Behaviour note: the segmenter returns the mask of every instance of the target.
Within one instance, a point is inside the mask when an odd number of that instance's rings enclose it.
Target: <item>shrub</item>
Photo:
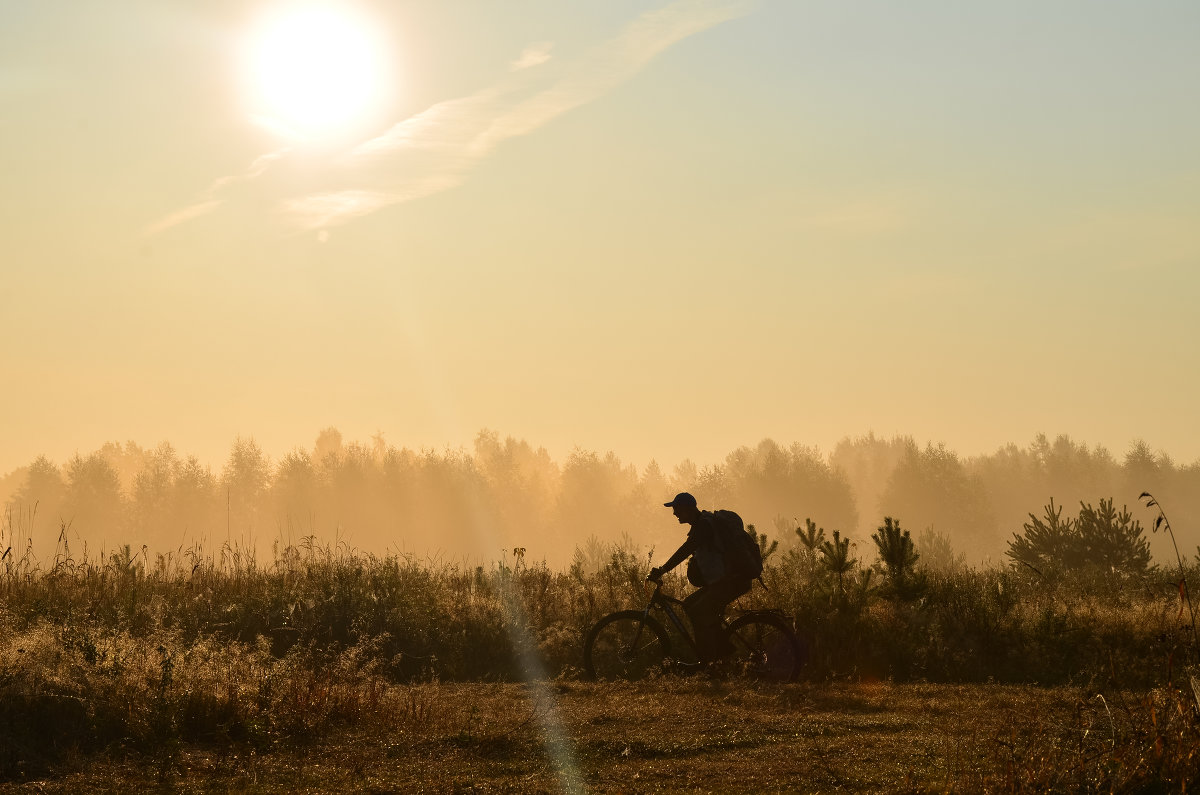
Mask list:
[[[1062,507],[1055,508],[1053,500],[1045,507],[1042,520],[1030,513],[1030,522],[1024,523],[1024,534],[1015,534],[1006,553],[1016,564],[1023,564],[1041,573],[1127,577],[1147,575],[1151,567],[1149,545],[1140,522],[1133,519],[1127,509],[1115,510],[1112,499],[1102,499],[1098,508],[1082,503],[1077,519],[1062,518]]]

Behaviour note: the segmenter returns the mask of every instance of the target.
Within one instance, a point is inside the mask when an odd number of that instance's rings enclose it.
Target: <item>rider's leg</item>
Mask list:
[[[702,660],[707,661],[717,660],[729,651],[722,629],[722,617],[725,606],[750,590],[751,581],[738,578],[726,578],[708,586],[703,587],[694,592],[684,600],[684,607],[691,621]]]
[[[691,622],[700,657],[702,662],[713,659],[714,649],[713,639],[719,632],[722,604],[714,591],[715,586],[709,585],[698,589],[684,599],[684,608]]]

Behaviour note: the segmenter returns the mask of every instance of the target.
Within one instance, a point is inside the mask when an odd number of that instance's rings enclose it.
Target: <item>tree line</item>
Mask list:
[[[231,545],[269,557],[272,549],[317,540],[376,554],[400,553],[451,561],[462,558],[492,560],[517,548],[554,563],[566,563],[577,549],[601,550],[606,542],[623,538],[664,555],[681,541],[683,531],[660,505],[677,491],[692,491],[704,507],[732,507],[764,534],[796,546],[809,519],[865,548],[885,515],[901,519],[925,556],[968,563],[1003,562],[1015,536],[1049,504],[1085,507],[1105,501],[1138,511],[1137,494],[1149,489],[1168,507],[1185,539],[1200,513],[1200,462],[1182,466],[1138,441],[1121,457],[1061,435],[1052,440],[1041,434],[1024,447],[1012,443],[987,456],[963,457],[942,445],[920,445],[909,436],[845,438],[828,453],[798,443],[786,446],[769,439],[731,451],[720,463],[702,466],[686,460],[667,470],[653,461],[640,468],[607,453],[575,449],[559,463],[544,449],[485,429],[469,449],[417,450],[388,444],[380,435],[366,442],[346,441],[334,427],[321,432],[311,447],[296,448],[273,462],[251,438],[237,438],[219,471],[165,442],[155,447],[113,443],[59,465],[42,456],[0,479],[5,518],[0,548],[15,556],[30,554],[47,561],[59,554],[96,554],[128,545],[147,554]]]

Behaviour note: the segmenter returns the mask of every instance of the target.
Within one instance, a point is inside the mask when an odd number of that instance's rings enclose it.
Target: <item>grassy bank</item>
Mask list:
[[[518,556],[487,567],[467,568],[396,558],[383,559],[311,546],[290,549],[266,566],[233,551],[159,559],[154,566],[127,551],[102,562],[59,560],[49,568],[7,571],[0,606],[0,775],[11,782],[69,769],[81,759],[137,756],[170,779],[189,754],[253,753],[256,758],[354,732],[389,732],[398,725],[436,726],[448,711],[462,719],[451,685],[462,682],[548,682],[578,693],[600,693],[577,681],[582,633],[602,614],[639,603],[649,559],[628,549],[612,548],[606,561],[556,572]],[[1104,709],[1110,756],[1117,752],[1117,704],[1151,704],[1128,709],[1123,738],[1175,723],[1182,737],[1195,735],[1193,708],[1173,687],[1192,650],[1177,590],[1157,574],[1137,582],[1055,582],[1014,570],[929,572],[919,595],[900,597],[859,569],[836,581],[798,553],[769,557],[764,589],[756,585],[744,604],[770,604],[793,615],[812,652],[803,687],[790,692],[813,700],[827,688],[925,682],[951,693],[965,683],[1001,683],[1064,688],[1079,715]],[[1062,731],[1045,726],[1045,746],[1011,749],[1017,766],[1050,774],[1054,752],[1096,758],[1097,749],[1067,748]],[[1097,718],[1088,736],[1094,739],[1103,722]]]

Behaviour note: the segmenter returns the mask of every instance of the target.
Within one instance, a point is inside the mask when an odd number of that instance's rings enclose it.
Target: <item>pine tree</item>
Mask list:
[[[769,556],[777,551],[779,544],[778,540],[770,540],[765,533],[759,533],[756,529],[755,525],[751,524],[746,526],[746,530],[759,547],[761,558],[765,563]]]
[[[839,530],[834,530],[832,540],[821,542],[822,565],[828,572],[836,577],[837,587],[837,594],[839,598],[844,597],[844,581],[845,575],[853,570],[857,564],[857,559],[850,557],[849,550],[850,542],[849,538],[841,539]]]
[[[1120,572],[1143,575],[1150,567],[1151,557],[1148,542],[1144,536],[1140,522],[1135,521],[1125,506],[1119,514],[1115,509],[1111,498],[1106,501],[1101,498],[1099,508],[1081,504],[1081,510],[1076,525],[1084,547],[1084,556],[1088,564],[1109,572]]]
[[[1143,575],[1151,569],[1151,559],[1149,545],[1140,522],[1134,520],[1124,505],[1121,512],[1116,511],[1112,499],[1101,499],[1099,508],[1082,502],[1077,519],[1062,518],[1062,508],[1055,508],[1053,500],[1044,508],[1044,520],[1030,515],[1031,521],[1024,524],[1024,534],[1014,534],[1007,553],[1016,563],[1026,565],[1041,573],[1049,571],[1072,572],[1092,571],[1104,574]]]
[[[901,529],[899,521],[885,516],[884,524],[878,528],[872,537],[880,556],[890,587],[895,594],[906,599],[914,598],[923,592],[925,584],[924,579],[916,574],[915,565],[920,556],[916,551],[909,532]]]

